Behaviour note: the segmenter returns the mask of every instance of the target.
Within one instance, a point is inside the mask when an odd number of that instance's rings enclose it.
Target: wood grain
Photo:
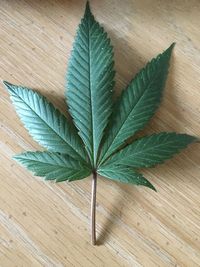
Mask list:
[[[91,177],[78,182],[57,184],[44,182],[34,177],[10,158],[15,154],[27,150],[41,149],[30,137],[17,116],[6,91],[1,83],[0,88],[0,236],[0,267],[71,266],[137,266],[180,266],[191,267],[200,266],[200,144],[195,144],[165,164],[143,172],[157,188],[158,194],[142,187],[136,187],[113,182],[99,177],[97,195],[97,230],[98,246],[94,247],[90,245],[89,228]],[[174,41],[176,42],[164,99],[159,110],[142,134],[163,131],[175,131],[200,136],[200,5],[199,0],[183,1],[174,1],[154,0],[150,1],[130,0],[93,0],[90,5],[96,17],[109,33],[115,48],[116,74],[116,89],[118,93],[147,61],[165,49]],[[44,0],[0,0],[0,79],[34,88],[49,98],[62,111],[66,113],[64,99],[64,76],[76,28],[84,9],[84,1]]]

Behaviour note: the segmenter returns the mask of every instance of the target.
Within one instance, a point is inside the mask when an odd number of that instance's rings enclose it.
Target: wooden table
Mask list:
[[[109,266],[148,266],[185,266],[189,267],[200,266],[200,144],[195,144],[165,164],[143,172],[157,188],[157,193],[142,187],[137,187],[110,181],[100,177],[98,181],[97,208],[97,224],[98,246],[90,245],[89,220],[91,177],[74,183],[46,183],[34,177],[10,158],[15,154],[27,150],[36,150],[40,148],[27,133],[16,114],[7,92],[1,83],[0,88],[0,248],[0,267],[59,266]],[[109,33],[115,48],[116,74],[116,88],[118,93],[148,60],[165,49],[174,41],[176,42],[164,99],[159,110],[143,133],[149,133],[161,131],[177,131],[200,136],[200,4],[199,0],[185,1],[173,1],[107,0],[103,1],[93,0],[90,5],[96,17]],[[61,111],[65,112],[64,93],[64,76],[76,28],[84,10],[84,1],[78,0],[69,1],[37,0],[31,1],[15,0],[0,0],[0,77],[4,80],[34,88],[49,98]]]

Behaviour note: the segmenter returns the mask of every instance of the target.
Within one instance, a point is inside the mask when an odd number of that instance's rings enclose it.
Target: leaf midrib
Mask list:
[[[90,34],[90,20],[91,19],[87,20],[88,28],[88,51],[89,49],[88,58],[88,72],[89,86],[90,98],[91,114],[91,121],[92,137],[92,142],[91,146],[92,150],[91,160],[93,161],[93,167],[95,167],[96,163],[95,163],[94,146],[95,141],[94,134],[94,119],[93,112],[94,114],[93,105],[92,91],[91,74],[91,51]]]
[[[74,168],[62,165],[58,164],[57,165],[47,162],[45,162],[37,160],[31,160],[33,159],[27,161],[38,163],[41,164],[44,164],[51,165],[51,166],[56,168],[57,167],[65,169],[68,168],[66,169],[74,170]]]
[[[74,168],[66,166],[66,165],[55,164],[50,162],[48,162],[45,160],[32,159],[21,157],[17,157],[16,155],[16,159],[19,159],[31,162],[39,163],[44,164],[48,164],[55,167],[60,167],[74,170]]]
[[[169,143],[174,143],[174,141],[168,141],[170,142],[162,143],[161,143],[155,146],[142,151],[143,152],[139,151],[136,153],[133,154],[136,155],[137,155],[141,153],[141,154],[145,152],[144,151],[146,152],[152,149],[154,149],[158,147],[164,145],[162,146],[167,145],[171,144]],[[114,163],[119,161],[117,160],[112,162],[114,162]],[[126,159],[130,157],[129,155]],[[122,161],[123,163],[123,160]]]

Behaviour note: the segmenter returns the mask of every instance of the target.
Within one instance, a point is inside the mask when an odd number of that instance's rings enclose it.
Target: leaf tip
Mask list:
[[[145,184],[141,184],[151,189],[156,192],[157,192],[157,189],[151,184],[153,183],[151,183],[147,180],[146,179]]]
[[[12,159],[16,161],[20,160],[19,159],[19,155],[18,154],[13,156],[12,155]]]
[[[174,47],[176,43],[174,41],[167,49],[166,51],[169,56],[170,57],[172,53]]]
[[[148,188],[151,188],[153,191],[158,192],[156,188],[151,184],[152,185]]]
[[[198,138],[198,137],[186,134],[179,134],[181,135],[185,138],[187,146],[188,145],[194,143],[199,143],[200,142],[200,138]]]
[[[154,185],[147,180],[146,178],[144,182],[143,180],[143,183],[141,185],[145,186],[151,189],[156,192],[157,192],[157,189],[153,186]]]
[[[3,80],[2,82],[6,88],[10,93],[13,92],[14,92],[14,87],[16,86],[8,82]]]
[[[12,87],[12,84],[4,80],[2,82],[8,89],[11,85]]]
[[[86,3],[85,11],[85,15],[90,14],[91,14],[90,4],[88,0]]]
[[[174,41],[170,46],[169,48],[172,49],[175,47],[176,43]]]

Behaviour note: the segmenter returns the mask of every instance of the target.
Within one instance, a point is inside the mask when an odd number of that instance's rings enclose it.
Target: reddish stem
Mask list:
[[[95,170],[93,173],[92,185],[91,198],[91,241],[92,245],[96,245],[96,195],[97,179],[97,174]]]

